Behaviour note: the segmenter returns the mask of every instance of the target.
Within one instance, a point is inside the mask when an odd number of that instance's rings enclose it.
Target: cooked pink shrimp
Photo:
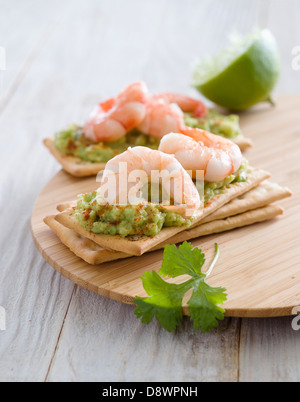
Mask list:
[[[175,93],[161,93],[152,96],[152,99],[161,99],[170,104],[174,103],[178,105],[183,112],[187,113],[191,113],[196,117],[203,117],[208,113],[208,109],[204,103],[199,100],[183,95]]]
[[[150,98],[146,106],[146,113],[144,118],[140,124],[137,127],[140,131],[151,136],[158,138],[162,138],[166,134],[172,132],[178,132],[184,127],[183,114],[182,110],[175,103],[171,104],[165,103],[163,99],[154,100]]]
[[[238,170],[242,162],[243,158],[239,147],[231,141],[223,137],[218,136],[203,130],[190,128],[186,127],[182,133],[171,133],[163,137],[159,146],[159,150],[166,153],[174,155],[184,168],[193,172],[193,177],[195,177],[195,170],[204,170],[204,180],[210,182],[218,182],[224,180],[225,178]]]
[[[155,95],[149,97],[146,108],[146,114],[144,120],[136,127],[142,132],[154,137],[161,138],[166,134],[173,132],[181,132],[185,129],[184,118],[184,112],[189,112],[194,114],[194,116],[200,117],[206,115],[208,109],[201,101],[182,95],[171,93],[163,93]]]
[[[166,154],[157,150],[152,150],[146,147],[139,146],[130,148],[107,162],[102,178],[102,183],[98,191],[99,195],[103,198],[110,204],[128,204],[147,203],[148,199],[144,198],[140,190],[147,184],[161,183],[169,198],[168,201],[174,200],[174,205],[163,205],[163,207],[179,213],[183,215],[187,213],[191,215],[199,209],[201,205],[200,196],[191,178],[178,161],[171,155]]]
[[[128,132],[134,128],[144,119],[146,111],[147,93],[147,86],[142,82],[137,82],[130,85],[126,88],[115,98],[111,98],[104,102],[99,104],[92,112],[88,120],[85,124],[83,130],[85,136],[95,142],[108,141],[108,142],[115,141],[124,136]]]

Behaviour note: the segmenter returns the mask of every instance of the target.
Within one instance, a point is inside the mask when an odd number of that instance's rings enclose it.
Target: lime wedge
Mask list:
[[[215,57],[202,60],[197,66],[194,73],[194,77],[193,86],[208,99],[215,103],[228,109],[239,111],[246,109],[262,101],[271,101],[270,94],[274,87],[278,79],[280,71],[280,59],[276,41],[272,34],[267,28],[263,30],[257,30],[243,37],[231,38],[231,45],[226,49],[222,51]]]

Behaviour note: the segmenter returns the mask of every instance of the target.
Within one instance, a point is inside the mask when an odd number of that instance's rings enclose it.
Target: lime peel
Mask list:
[[[236,35],[231,38],[231,43],[229,47],[221,52],[215,57],[203,59],[197,66],[194,73],[193,85],[206,97],[213,102],[228,109],[237,110],[243,110],[261,101],[270,101],[270,94],[278,79],[280,70],[279,54],[276,42],[270,31],[266,29],[262,30],[255,29],[252,33],[242,37]]]

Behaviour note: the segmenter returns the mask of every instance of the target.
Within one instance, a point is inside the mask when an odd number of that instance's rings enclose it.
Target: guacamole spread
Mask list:
[[[206,204],[215,196],[222,193],[226,187],[227,187],[231,184],[238,182],[245,182],[247,179],[248,161],[244,160],[240,167],[236,172],[231,175],[227,176],[223,181],[219,182],[205,182],[204,187],[204,205]]]
[[[160,232],[163,227],[176,226],[190,226],[194,218],[184,218],[178,213],[168,211],[162,204],[152,204],[154,203],[131,205],[114,205],[104,204],[98,195],[96,191],[90,193],[78,195],[78,201],[73,213],[78,223],[87,230],[97,234],[121,235],[123,237],[134,235],[154,236]],[[245,161],[236,173],[229,176],[219,183],[210,183],[206,182],[204,186],[204,205],[208,203],[214,195],[220,194],[232,183],[237,182],[246,181],[247,177],[247,164]]]
[[[226,116],[217,112],[216,110],[210,109],[208,113],[205,117],[201,118],[195,118],[192,114],[186,113],[184,115],[184,119],[185,125],[195,128],[203,129],[212,133],[218,135],[231,139],[236,137],[241,134],[241,130],[239,124],[239,116],[233,114]]]
[[[59,132],[55,135],[54,142],[57,149],[64,154],[74,156],[86,161],[97,163],[105,163],[117,155],[127,150],[128,147],[139,146],[145,146],[154,149],[158,149],[160,140],[142,133],[137,130],[132,130],[119,140],[112,142],[103,142],[95,143],[84,136],[81,127],[74,124],[67,129]]]
[[[131,235],[139,235],[154,236],[160,232],[163,226],[189,226],[193,220],[184,218],[180,215],[169,211],[161,205],[155,204],[119,205],[102,204],[98,199],[96,191],[91,193],[83,194],[78,196],[77,206],[74,211],[74,215],[77,221],[87,230],[97,234],[101,233],[106,234],[115,235],[119,234],[123,237]]]
[[[145,134],[135,129],[131,131],[119,140],[112,142],[104,142],[94,143],[83,135],[82,127],[74,124],[67,129],[56,133],[54,140],[54,144],[59,151],[64,154],[80,158],[82,160],[94,163],[105,163],[117,155],[125,151],[128,147],[141,146],[145,146],[154,149],[158,149],[160,140],[151,136]],[[204,129],[213,133],[219,135],[229,138],[234,138],[240,134],[239,120],[238,116],[234,115],[225,116],[219,113],[214,110],[210,110],[206,117],[202,118],[194,118],[191,114],[185,113],[184,121],[187,126]]]

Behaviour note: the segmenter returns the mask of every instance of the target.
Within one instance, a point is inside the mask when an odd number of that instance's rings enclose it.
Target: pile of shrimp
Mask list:
[[[173,132],[181,132],[184,128],[184,112],[192,113],[196,117],[204,117],[208,111],[206,107],[201,101],[182,95],[171,93],[162,93],[154,95],[149,95],[147,87],[144,82],[135,82],[128,86],[117,96],[99,104],[93,109],[83,128],[83,131],[86,137],[95,142],[111,142],[116,141],[124,136],[130,131],[135,128],[146,134],[160,139],[166,134]]]
[[[206,107],[201,101],[182,95],[171,93],[162,93],[155,95],[149,95],[145,82],[135,82],[124,89],[116,98],[112,98],[96,106],[83,128],[84,135],[93,141],[100,142],[105,141],[109,142],[118,140],[131,130],[135,128],[144,133],[160,139],[159,151],[173,155],[183,168],[192,172],[191,177],[196,178],[196,171],[204,171],[204,180],[210,182],[219,182],[238,170],[242,162],[243,158],[239,147],[230,140],[196,128],[186,127],[184,123],[184,113],[188,112],[197,117],[204,117],[208,111]],[[135,153],[132,149],[125,154],[126,158],[131,156],[132,160],[137,161]],[[160,160],[161,156],[154,152],[152,158]],[[115,157],[108,165],[115,162]]]

